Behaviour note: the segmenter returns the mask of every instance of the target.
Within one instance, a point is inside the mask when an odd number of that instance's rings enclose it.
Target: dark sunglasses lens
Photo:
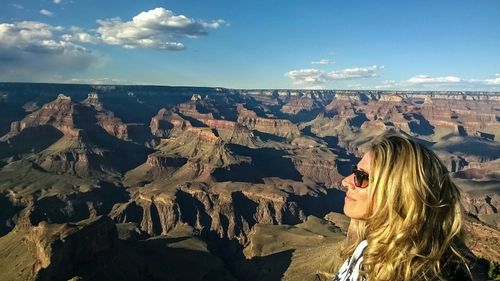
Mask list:
[[[368,175],[362,171],[358,170],[357,167],[354,167],[353,171],[354,177],[354,182],[356,187],[366,187],[368,184]]]
[[[354,174],[355,175],[354,179],[355,181],[355,185],[358,187],[360,187],[362,184],[363,179],[361,173],[360,174],[357,170]]]

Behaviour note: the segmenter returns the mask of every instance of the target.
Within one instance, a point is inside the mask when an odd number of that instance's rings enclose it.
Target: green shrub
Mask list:
[[[490,262],[490,265],[488,273],[488,277],[497,280],[495,279],[500,279],[500,264],[498,264],[495,262]]]

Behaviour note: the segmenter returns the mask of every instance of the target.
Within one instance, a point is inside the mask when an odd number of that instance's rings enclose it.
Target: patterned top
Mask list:
[[[366,240],[362,240],[356,248],[351,257],[346,260],[339,270],[333,281],[354,281],[358,280],[359,272],[363,259],[362,255],[365,249],[368,244]],[[360,280],[366,280],[363,276]]]

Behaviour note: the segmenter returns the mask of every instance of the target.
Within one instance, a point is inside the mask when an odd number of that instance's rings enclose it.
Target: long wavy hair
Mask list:
[[[463,265],[470,276],[470,271],[459,244],[462,238],[463,214],[459,190],[451,180],[446,168],[431,150],[410,139],[394,134],[385,134],[375,140],[369,150],[372,154],[371,171],[369,182],[369,217],[365,220],[353,221],[354,235],[349,235],[341,254],[344,259],[351,255],[358,243],[365,239],[369,243],[363,254],[363,264],[361,272],[368,280],[444,280],[443,268],[452,263]]]

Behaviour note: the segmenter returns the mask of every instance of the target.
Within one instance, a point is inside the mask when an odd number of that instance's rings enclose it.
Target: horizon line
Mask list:
[[[81,83],[59,82],[14,82],[10,81],[8,82],[0,82],[0,84],[34,84],[57,85],[99,86],[109,87],[110,86],[144,87],[165,87],[176,88],[174,87],[183,88],[202,88],[223,89],[228,90],[251,91],[320,91],[318,92],[325,91],[350,92],[348,91],[359,92],[363,91],[370,92],[390,92],[413,93],[430,93],[442,92],[465,93],[483,93],[500,94],[500,91],[474,90],[411,90],[389,89],[318,89],[296,88],[234,88],[219,86],[200,86],[178,85],[150,84],[89,84]]]

